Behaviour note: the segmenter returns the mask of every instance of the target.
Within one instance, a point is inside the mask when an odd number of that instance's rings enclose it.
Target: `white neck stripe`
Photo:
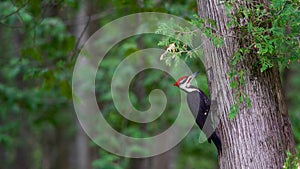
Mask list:
[[[201,92],[196,88],[190,88],[186,86],[184,84],[179,86],[182,90],[183,90],[189,93],[192,92],[196,91]]]

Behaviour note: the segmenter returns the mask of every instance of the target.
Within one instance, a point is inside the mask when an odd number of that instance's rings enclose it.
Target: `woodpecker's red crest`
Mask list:
[[[177,86],[177,87],[181,84],[182,84],[187,80],[185,79],[189,76],[183,76],[179,78],[173,85],[173,86]]]

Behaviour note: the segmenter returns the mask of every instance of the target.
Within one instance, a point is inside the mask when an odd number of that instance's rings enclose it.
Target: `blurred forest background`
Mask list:
[[[127,169],[161,169],[191,169],[195,168],[208,169],[217,168],[217,152],[214,146],[207,143],[199,144],[199,129],[195,126],[187,137],[175,148],[161,155],[143,159],[132,159],[120,157],[105,151],[93,143],[82,130],[77,120],[72,103],[71,82],[73,67],[80,49],[86,40],[103,25],[115,19],[129,14],[148,11],[170,13],[189,20],[197,11],[196,0],[138,0],[134,1],[124,0],[79,1],[75,0],[25,0],[21,1],[11,0],[1,0],[0,5],[0,102],[0,169]],[[96,89],[98,104],[106,118],[115,129],[130,136],[143,137],[153,133],[162,132],[176,120],[176,114],[168,113],[178,109],[177,103],[179,95],[179,90],[172,86],[174,80],[163,72],[151,69],[138,74],[131,86],[131,101],[137,109],[144,110],[149,107],[148,95],[155,87],[164,90],[168,99],[168,105],[162,116],[156,121],[147,126],[127,121],[118,114],[111,100],[110,87],[111,78],[116,67],[124,57],[138,50],[153,47],[157,48],[160,37],[156,35],[142,35],[128,38],[115,46],[101,64],[101,70],[97,72]],[[295,64],[281,70],[283,87],[285,92],[294,134],[297,144],[300,145],[300,64]],[[197,80],[200,88],[208,93],[204,67],[199,59],[190,59],[186,61],[193,71],[202,70]]]

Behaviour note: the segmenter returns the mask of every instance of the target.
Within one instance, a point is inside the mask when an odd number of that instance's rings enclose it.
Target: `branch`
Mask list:
[[[88,21],[87,21],[85,26],[79,37],[80,38],[78,38],[73,50],[73,56],[72,54],[71,59],[74,58],[74,57],[77,53],[78,52],[79,44],[83,36],[86,31],[91,20],[91,16],[89,16],[88,19]]]
[[[15,11],[5,16],[3,16],[1,17],[1,21],[4,20],[5,20],[9,17],[17,13],[26,6],[27,6],[27,5],[29,1],[26,1],[22,6]]]

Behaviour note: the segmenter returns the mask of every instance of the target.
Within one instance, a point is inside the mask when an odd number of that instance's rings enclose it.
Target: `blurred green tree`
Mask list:
[[[197,11],[197,5],[195,0],[164,1],[158,0],[131,1],[127,0],[97,1],[62,0],[28,1],[2,0],[0,4],[0,92],[0,168],[7,168],[22,169],[26,168],[37,169],[42,168],[46,169],[103,168],[115,169],[128,168],[167,168],[172,169],[201,168],[206,169],[217,168],[217,155],[214,147],[198,143],[199,131],[196,126],[187,137],[174,149],[159,156],[143,159],[132,159],[120,157],[109,153],[98,147],[91,142],[78,124],[71,100],[71,79],[74,63],[84,41],[102,26],[111,21],[127,14],[149,11],[170,13],[190,20]],[[178,109],[177,101],[170,102],[163,115],[156,121],[147,125],[142,125],[128,121],[119,115],[112,103],[109,85],[111,78],[116,67],[125,57],[134,52],[144,48],[157,47],[158,41],[162,38],[155,35],[134,36],[123,41],[110,51],[109,55],[115,57],[107,57],[101,64],[101,71],[97,72],[96,88],[98,103],[108,122],[117,130],[128,135],[139,137],[164,131],[174,120],[177,116],[169,112]],[[171,88],[174,79],[161,72],[153,70],[148,70],[137,75],[132,83],[130,91],[133,105],[138,109],[142,110],[149,106],[146,98],[154,86],[165,91],[168,98],[175,98],[180,93],[175,88]],[[286,85],[290,114],[296,142],[300,144],[299,107],[298,88],[299,84],[298,67],[294,66],[283,79]],[[201,70],[201,78],[197,79],[200,88],[209,93],[205,76],[205,69],[200,60],[193,58],[185,61],[194,70]]]

